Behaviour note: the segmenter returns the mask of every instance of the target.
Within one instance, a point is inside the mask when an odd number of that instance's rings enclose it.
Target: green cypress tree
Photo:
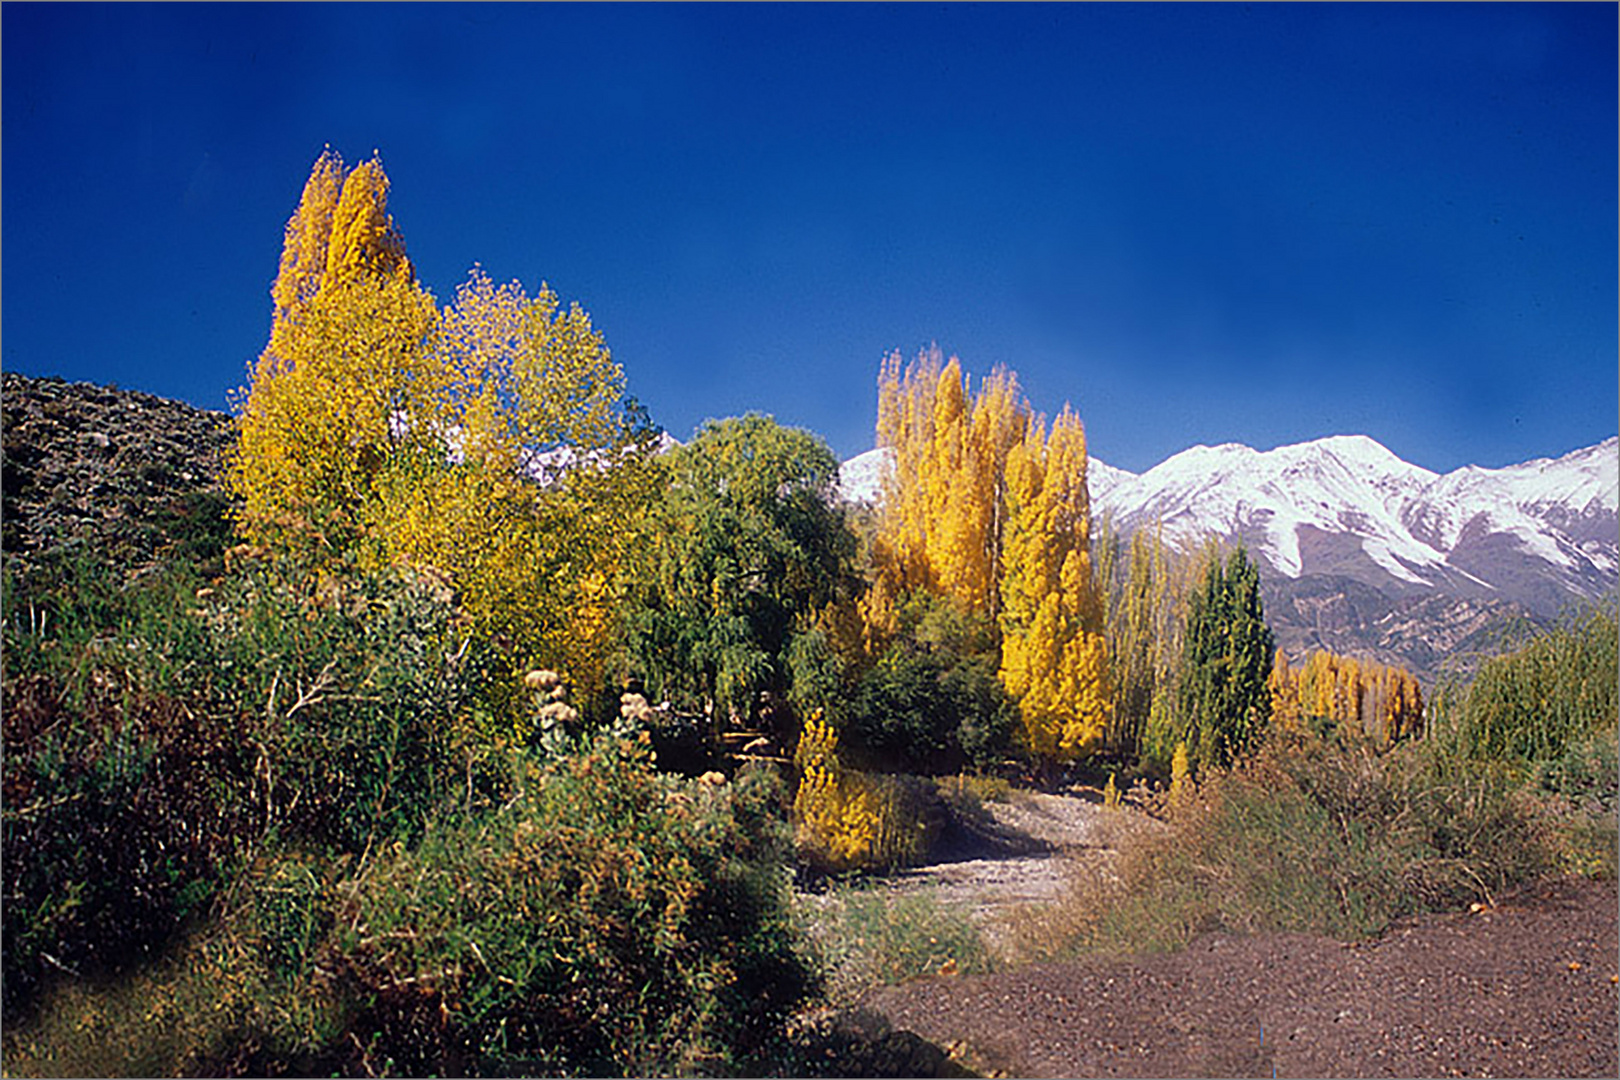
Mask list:
[[[1181,738],[1187,743],[1192,761],[1200,768],[1227,764],[1250,748],[1269,721],[1270,699],[1266,684],[1274,657],[1274,639],[1264,619],[1257,570],[1240,544],[1223,564],[1218,558],[1210,559],[1201,589],[1194,594],[1188,614],[1180,702]]]

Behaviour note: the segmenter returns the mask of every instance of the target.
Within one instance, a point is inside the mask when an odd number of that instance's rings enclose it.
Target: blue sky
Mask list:
[[[1263,448],[1338,433],[1365,433],[1426,468],[1505,464],[1591,445],[1617,430],[1617,9],[1613,4],[932,6],[6,5],[2,8],[3,365],[14,370],[110,383],[222,408],[266,339],[281,231],[312,163],[328,142],[353,164],[377,149],[394,184],[390,208],[423,280],[444,301],[476,261],[498,280],[542,281],[590,312],[653,418],[684,439],[702,419],[758,410],[821,433],[844,458],[871,447],[879,360],[937,342],[978,374],[1008,364],[1040,411],[1076,406],[1097,457],[1137,472],[1192,444],[1243,441]]]

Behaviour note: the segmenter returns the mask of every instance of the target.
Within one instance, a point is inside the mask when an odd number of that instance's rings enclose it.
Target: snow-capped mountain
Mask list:
[[[1412,465],[1366,436],[1337,436],[1262,452],[1237,444],[1192,448],[1139,475],[1093,465],[1093,515],[1111,514],[1124,532],[1149,522],[1160,522],[1171,542],[1186,543],[1206,534],[1241,538],[1272,573],[1291,580],[1324,573],[1351,578],[1397,597],[1435,589],[1461,596],[1512,600],[1539,614],[1552,614],[1572,596],[1597,597],[1614,588],[1620,563],[1620,439],[1554,458],[1498,469],[1467,467],[1443,475]]]

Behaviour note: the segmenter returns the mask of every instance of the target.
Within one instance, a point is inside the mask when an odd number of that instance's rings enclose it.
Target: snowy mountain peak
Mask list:
[[[1205,534],[1242,538],[1276,572],[1290,579],[1313,573],[1347,574],[1386,590],[1441,589],[1472,595],[1510,596],[1541,612],[1554,608],[1570,593],[1593,597],[1615,587],[1617,560],[1617,511],[1620,507],[1620,439],[1554,458],[1498,469],[1467,467],[1442,475],[1406,462],[1370,437],[1338,436],[1261,451],[1236,444],[1188,449],[1139,476],[1120,474],[1093,488],[1093,513],[1110,512],[1125,529],[1157,520],[1173,542],[1188,543]]]

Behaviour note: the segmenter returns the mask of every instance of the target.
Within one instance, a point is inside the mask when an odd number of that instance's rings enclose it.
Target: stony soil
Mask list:
[[[866,1007],[898,1031],[909,1031],[935,1046],[947,1047],[980,1072],[1030,1076],[1617,1076],[1617,900],[1614,885],[1565,879],[1502,900],[1488,913],[1419,917],[1358,948],[1308,935],[1203,936],[1181,953],[1121,960],[1046,965],[982,977],[928,980],[877,992]]]
[[[1620,892],[1615,884],[1561,878],[1502,898],[1489,910],[1404,920],[1375,941],[1352,945],[1310,935],[1203,935],[1180,953],[1013,968],[985,976],[930,979],[875,991],[846,1022],[888,1055],[849,1061],[854,1069],[951,1075],[964,1066],[979,1072],[1020,1076],[1620,1076],[1620,995]],[[960,905],[988,934],[993,951],[1007,944],[996,936],[1010,912],[1059,896],[1070,859],[1108,857],[1134,833],[1094,802],[1068,795],[1034,795],[991,806],[998,822],[1043,843],[1045,849],[935,864],[894,879],[895,889],[934,887],[942,902]]]

